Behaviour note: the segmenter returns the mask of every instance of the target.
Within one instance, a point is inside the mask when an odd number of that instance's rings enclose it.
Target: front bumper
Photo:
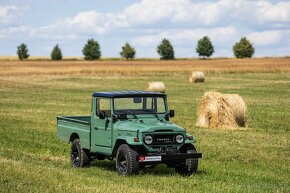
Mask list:
[[[190,158],[202,158],[202,153],[182,153],[178,154],[172,154],[174,155],[169,154],[163,155],[162,158],[163,161],[169,161],[182,160]]]
[[[202,158],[202,153],[178,153],[176,154],[170,154],[158,155],[154,155],[138,156],[138,161],[141,163],[146,163],[151,162],[149,163],[156,162],[164,162],[175,161],[173,162],[184,161],[185,159],[194,158]]]

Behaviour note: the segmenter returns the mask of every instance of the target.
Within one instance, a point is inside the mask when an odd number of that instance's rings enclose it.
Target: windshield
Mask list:
[[[129,97],[127,98],[115,98],[114,101],[114,113],[117,114],[150,114],[154,113],[155,114],[160,113],[164,113],[166,112],[165,101],[163,97]]]

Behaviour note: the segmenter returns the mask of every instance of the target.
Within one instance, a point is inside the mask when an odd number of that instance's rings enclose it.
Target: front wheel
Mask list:
[[[183,175],[190,175],[194,173],[197,173],[198,163],[198,158],[188,158],[190,159],[186,159],[184,164],[180,165],[176,167],[175,166],[175,171],[180,174]],[[184,145],[181,149],[181,152],[184,153],[197,153],[196,149],[195,148],[192,144],[186,144],[188,145]]]
[[[80,139],[76,139],[72,142],[71,147],[71,163],[73,167],[84,167],[90,165],[89,154],[88,150],[82,148],[80,143]]]
[[[135,174],[139,172],[139,167],[140,169],[139,163],[137,160],[137,156],[138,156],[137,152],[131,148],[126,144],[122,144],[118,149],[117,151],[116,162],[116,169],[119,175],[126,176]]]

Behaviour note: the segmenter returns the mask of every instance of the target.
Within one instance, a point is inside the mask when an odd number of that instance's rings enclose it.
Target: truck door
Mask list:
[[[110,99],[108,98],[96,98],[94,102],[95,106],[94,111],[95,109],[94,115],[92,119],[92,140],[91,142],[92,146],[94,145],[96,150],[106,153],[110,153],[111,148],[112,144],[112,129],[111,112],[111,108]],[[105,112],[106,115],[104,119],[100,118],[100,113],[103,113],[101,112]]]

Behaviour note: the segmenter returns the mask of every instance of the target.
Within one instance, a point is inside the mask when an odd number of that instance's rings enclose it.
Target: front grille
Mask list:
[[[159,134],[151,136],[153,137],[153,143],[151,144],[170,144],[175,143],[175,135],[173,134]]]
[[[175,154],[180,152],[178,151],[176,146],[170,145],[167,146],[155,146],[151,147],[154,148],[155,152],[152,154],[155,155],[157,154],[155,153],[159,154],[163,154],[161,155],[166,154]]]

